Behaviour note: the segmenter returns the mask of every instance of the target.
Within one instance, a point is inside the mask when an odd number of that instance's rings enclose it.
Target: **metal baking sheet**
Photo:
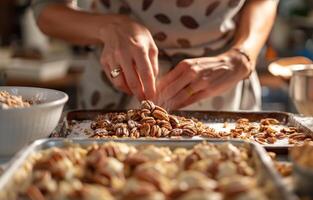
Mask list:
[[[271,159],[260,145],[254,143],[236,140],[181,140],[148,140],[114,139],[62,139],[47,139],[37,140],[28,147],[20,151],[11,161],[0,178],[0,199],[4,199],[8,193],[13,192],[12,189],[16,188],[16,180],[18,180],[17,176],[19,175],[18,170],[23,169],[26,160],[33,154],[42,150],[53,147],[64,147],[73,144],[78,144],[84,147],[95,143],[100,144],[110,141],[120,142],[135,146],[139,145],[152,144],[158,146],[164,146],[172,148],[180,147],[191,148],[195,145],[205,141],[219,145],[225,142],[228,142],[236,146],[248,146],[252,152],[251,157],[253,161],[257,174],[255,177],[258,179],[258,183],[265,187],[268,194],[271,194],[270,199],[275,199],[296,200],[297,198],[294,194],[285,188],[281,178],[275,170]]]
[[[279,130],[284,127],[290,126],[294,126],[300,131],[309,135],[313,138],[313,127],[310,128],[300,121],[301,118],[293,114],[284,112],[250,112],[242,111],[238,112],[216,111],[176,111],[170,113],[177,115],[191,118],[192,117],[196,118],[211,127],[217,130],[222,131],[226,131],[234,127],[235,121],[241,118],[248,118],[252,122],[258,123],[261,119],[268,118],[275,118],[282,123],[279,125],[272,125],[273,129]],[[110,112],[124,112],[122,111],[115,111],[93,110],[78,110],[74,111],[71,111],[67,113],[62,124],[61,130],[54,136],[58,137],[77,138],[87,138],[91,135],[92,131],[90,127],[91,120],[95,119],[96,116]],[[286,154],[288,150],[288,148],[292,146],[288,143],[288,139],[286,138],[277,141],[273,144],[267,144],[263,146],[268,150],[273,151],[277,153]],[[184,137],[184,139],[207,139],[200,136],[195,137],[191,138]],[[223,128],[224,122],[228,122],[227,128]],[[157,138],[163,140],[167,140],[170,138]],[[142,137],[137,139],[143,139]]]

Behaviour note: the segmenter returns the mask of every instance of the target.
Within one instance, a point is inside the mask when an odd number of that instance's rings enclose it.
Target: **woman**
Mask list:
[[[60,38],[73,43],[84,45],[96,45],[100,47],[90,56],[90,65],[87,69],[82,84],[82,103],[88,108],[126,108],[134,106],[134,100],[150,99],[159,104],[169,109],[220,109],[227,110],[250,109],[258,109],[260,105],[260,88],[254,68],[258,55],[266,40],[273,24],[279,0],[132,0],[91,0],[90,11],[83,11],[75,9],[67,5],[68,1],[64,0],[35,0],[33,5],[38,25],[43,32],[50,36]],[[135,97],[130,100],[127,96]]]

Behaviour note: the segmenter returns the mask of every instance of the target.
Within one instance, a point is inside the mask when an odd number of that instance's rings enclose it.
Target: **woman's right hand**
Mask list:
[[[99,33],[100,40],[104,43],[102,54],[100,60],[104,70],[107,76],[116,88],[130,95],[134,95],[138,100],[149,99],[154,99],[156,91],[155,80],[158,73],[158,50],[154,41],[148,29],[126,16],[116,15],[109,15],[113,18],[107,23],[100,28]],[[120,68],[122,72],[115,78],[111,76],[111,71]]]

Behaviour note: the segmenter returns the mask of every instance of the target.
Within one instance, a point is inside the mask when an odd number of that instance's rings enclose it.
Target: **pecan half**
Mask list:
[[[150,134],[150,130],[151,128],[149,124],[146,123],[142,124],[142,125],[139,130],[140,134],[140,136],[149,136]]]
[[[264,118],[266,119],[261,119],[260,124],[263,125],[276,125],[280,123],[277,119],[271,118]]]
[[[157,125],[154,125],[151,127],[150,134],[152,137],[161,137],[162,136],[162,132],[161,128]]]
[[[146,109],[142,109],[141,108],[140,113],[141,118],[145,118],[150,116],[151,112],[150,110]]]
[[[151,111],[151,112],[155,109],[155,105],[152,101],[148,100],[144,100],[146,101],[142,101],[141,104],[141,109],[147,109]]]
[[[136,127],[135,127],[131,129],[130,132],[130,137],[137,138],[141,137],[140,136],[140,133]]]
[[[174,129],[172,129],[169,134],[171,135],[169,136],[181,136],[183,131],[181,130],[183,129],[176,128]]]
[[[142,118],[140,122],[140,123],[144,124],[142,123],[146,123],[152,126],[152,125],[156,124],[156,120],[152,117],[146,116]]]
[[[169,130],[173,129],[172,128],[172,127],[169,121],[163,120],[157,120],[157,124],[161,127],[165,128]]]
[[[169,119],[168,115],[166,111],[164,112],[158,109],[155,109],[152,113],[153,117],[155,117],[157,119],[169,121]]]
[[[179,127],[180,122],[179,121],[176,116],[170,115],[169,116],[169,121],[172,127],[175,128]]]

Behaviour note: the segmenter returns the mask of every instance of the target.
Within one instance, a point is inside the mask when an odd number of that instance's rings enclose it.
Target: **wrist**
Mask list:
[[[130,19],[130,18],[124,15],[116,14],[105,14],[107,15],[103,15],[99,20],[97,24],[97,30],[95,31],[96,35],[96,38],[102,43],[106,43],[107,40],[113,37],[111,36],[115,34],[120,31],[119,30],[122,24],[125,24],[125,22],[127,23]]]
[[[245,76],[245,79],[249,77],[253,71],[254,69],[254,62],[250,55],[242,48],[235,47],[230,50],[235,53],[237,58],[238,56],[241,62],[241,66],[244,66],[246,72],[244,78]]]
[[[103,44],[105,43],[107,39],[109,39],[112,32],[121,22],[121,20],[122,16],[117,14],[107,14],[105,15],[99,15],[95,16],[95,17],[91,26],[92,26],[90,30],[93,38],[99,42],[97,43]]]

